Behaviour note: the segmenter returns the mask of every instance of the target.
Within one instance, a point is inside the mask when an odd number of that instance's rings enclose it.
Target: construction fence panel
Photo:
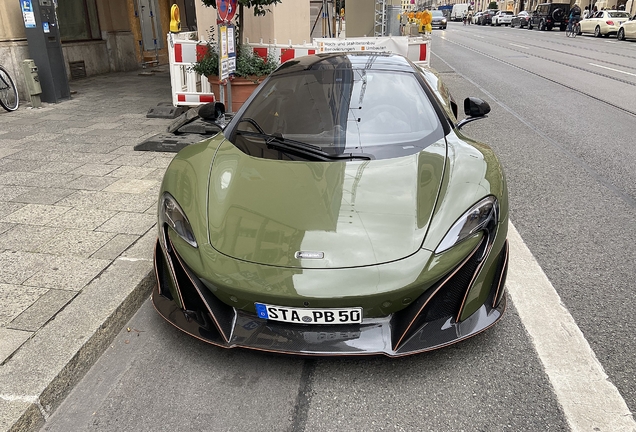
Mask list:
[[[216,101],[207,78],[199,75],[191,70],[192,65],[207,52],[208,46],[206,41],[189,40],[187,36],[168,34],[168,44],[173,106],[195,106]],[[294,58],[324,52],[324,47],[316,41],[311,44],[277,44],[275,39],[273,43],[266,44],[262,42],[254,43],[248,41],[243,45],[249,47],[257,54],[265,59],[272,57],[281,64]],[[406,52],[400,52],[416,64],[430,67],[430,39],[426,37],[414,37],[400,36],[395,38],[405,38],[407,47]],[[342,43],[343,39],[334,39],[334,42]],[[319,39],[323,45],[325,39]]]
[[[211,90],[209,82],[206,77],[197,74],[191,70],[192,65],[204,56],[207,52],[208,47],[207,42],[189,39],[190,35],[186,33],[174,34],[170,33],[168,36],[168,47],[172,97],[172,102],[174,106],[196,106],[215,101],[215,96]]]

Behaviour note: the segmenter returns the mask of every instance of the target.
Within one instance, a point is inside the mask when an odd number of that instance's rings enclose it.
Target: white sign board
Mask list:
[[[333,52],[356,52],[363,51],[378,52],[395,53],[407,56],[408,52],[408,37],[396,36],[392,37],[366,37],[339,39],[327,38],[315,38],[314,43],[320,53]]]

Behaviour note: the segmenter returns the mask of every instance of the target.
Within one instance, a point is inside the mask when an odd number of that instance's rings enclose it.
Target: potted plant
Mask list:
[[[248,47],[242,45],[238,47],[238,52],[236,58],[236,70],[230,77],[232,97],[232,112],[236,112],[265,77],[275,70],[278,66],[277,60],[271,55],[264,59]],[[207,77],[212,87],[216,99],[220,101],[220,85],[225,84],[219,80],[219,53],[216,44],[208,42],[205,54],[198,59],[197,62],[192,65],[191,70],[200,75]]]

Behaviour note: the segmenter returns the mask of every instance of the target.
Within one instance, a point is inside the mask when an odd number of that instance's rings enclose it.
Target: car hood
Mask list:
[[[267,265],[306,268],[337,268],[366,266],[398,260],[414,253],[422,246],[440,190],[446,157],[446,142],[442,139],[416,154],[392,159],[339,162],[291,162],[258,158],[246,155],[227,140],[220,146],[211,167],[208,194],[208,216],[209,238],[211,246],[221,253],[236,259]]]

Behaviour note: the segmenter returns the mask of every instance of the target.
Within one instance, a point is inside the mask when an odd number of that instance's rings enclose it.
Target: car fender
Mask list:
[[[171,162],[165,172],[160,191],[160,198],[166,191],[176,200],[188,219],[193,230],[195,237],[199,243],[207,243],[207,217],[205,208],[201,208],[201,203],[207,203],[208,189],[208,178],[213,159],[218,148],[225,139],[221,133],[214,137],[197,144],[189,145],[179,152]],[[161,198],[158,204],[158,212],[161,212]]]

